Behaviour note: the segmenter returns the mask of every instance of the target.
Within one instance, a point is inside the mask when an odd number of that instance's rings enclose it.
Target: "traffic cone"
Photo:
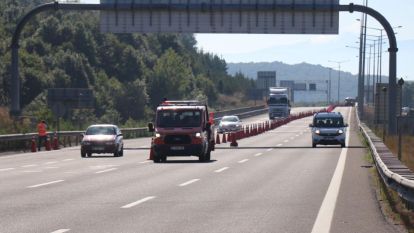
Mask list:
[[[230,146],[233,147],[237,147],[238,145],[237,140],[236,142],[236,137],[234,133],[233,132],[231,138],[231,142]]]
[[[218,132],[216,135],[216,139],[215,144],[220,144],[220,137]]]
[[[56,132],[54,135],[53,142],[53,148],[54,150],[58,150],[59,148],[59,144]]]
[[[227,143],[226,137],[226,133],[223,133],[223,138],[222,142],[225,143]]]
[[[50,138],[48,134],[45,144],[45,148],[48,152],[49,150],[50,152],[51,148]]]
[[[36,141],[35,142],[35,137],[33,136],[31,140],[31,152],[37,152]]]
[[[154,156],[153,145],[153,137],[151,140],[150,154],[148,160],[154,160]]]

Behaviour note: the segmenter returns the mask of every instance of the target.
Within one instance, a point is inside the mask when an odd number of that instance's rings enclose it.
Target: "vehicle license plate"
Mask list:
[[[184,146],[173,146],[172,145],[171,150],[184,150]]]
[[[103,150],[104,150],[104,147],[92,147],[92,150],[100,150],[98,151]]]

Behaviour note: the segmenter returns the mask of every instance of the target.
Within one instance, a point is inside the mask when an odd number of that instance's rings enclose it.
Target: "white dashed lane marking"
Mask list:
[[[15,170],[15,168],[2,168],[4,169],[0,169],[0,172],[5,171]]]
[[[222,168],[214,171],[217,173],[223,172],[224,171],[230,168],[228,167],[224,167]]]
[[[273,149],[274,148],[270,148],[265,151],[269,152],[273,150]]]
[[[250,159],[244,159],[240,161],[237,162],[240,163],[244,163],[248,161]]]
[[[147,161],[143,161],[139,163],[142,164],[153,162],[148,160]]]
[[[279,147],[283,145],[282,143],[278,144],[275,146]]]
[[[48,162],[44,163],[44,165],[48,165],[57,163],[57,161],[50,161],[52,162]]]
[[[75,159],[65,159],[61,161],[65,162],[68,161],[73,161]]]
[[[148,201],[153,199],[157,197],[153,196],[150,196],[145,198],[144,198],[135,202],[122,206],[121,208],[125,209],[133,207]]]
[[[260,156],[264,153],[258,153],[253,156],[257,157]]]
[[[34,185],[26,187],[28,188],[35,188],[44,186],[58,183],[65,181],[63,180],[55,180],[57,181],[53,181],[45,183]]]
[[[108,169],[95,172],[97,174],[99,174],[108,172],[118,169],[116,168],[112,168]]]
[[[57,230],[50,233],[64,233],[70,231],[70,229],[61,229]]]
[[[191,184],[196,182],[200,180],[201,179],[193,179],[191,180],[190,180],[179,185],[181,187],[183,187]]]
[[[38,165],[32,164],[28,164],[30,165],[26,165],[20,166],[23,168],[34,167]]]
[[[289,140],[284,140],[285,143],[289,142]]]

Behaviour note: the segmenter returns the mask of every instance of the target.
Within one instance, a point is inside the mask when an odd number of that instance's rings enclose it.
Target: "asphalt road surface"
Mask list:
[[[239,149],[230,149],[228,144],[217,145],[218,149],[212,153],[212,162],[199,163],[197,157],[170,157],[166,163],[155,164],[148,160],[149,151],[141,148],[149,147],[150,139],[144,138],[126,141],[125,148],[136,148],[124,151],[124,157],[113,158],[110,154],[81,159],[79,147],[68,148],[56,151],[10,155],[0,157],[0,233],[43,232],[91,232],[167,232],[171,233],[194,232],[232,232],[236,233],[271,232],[396,232],[395,228],[386,222],[379,209],[378,204],[370,184],[367,162],[363,158],[366,152],[356,134],[354,118],[350,116],[351,108],[338,108],[351,123],[348,148],[333,146],[321,146],[312,149],[309,125],[311,117],[294,121],[284,126],[260,135],[239,141]],[[267,118],[263,115],[244,121],[251,122]]]

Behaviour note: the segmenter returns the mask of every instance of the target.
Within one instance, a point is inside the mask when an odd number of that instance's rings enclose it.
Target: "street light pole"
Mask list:
[[[402,111],[402,105],[403,87],[404,82],[403,78],[401,78],[398,80],[398,84],[400,88],[399,102],[400,100],[399,109],[399,116],[397,116],[397,122],[398,140],[398,159],[401,160],[402,154],[402,134],[401,129]]]
[[[341,68],[341,64],[348,61],[349,60],[339,61],[328,60],[328,62],[330,62],[337,63],[338,65],[338,85],[337,98],[337,102],[339,105],[340,99],[340,78]]]

